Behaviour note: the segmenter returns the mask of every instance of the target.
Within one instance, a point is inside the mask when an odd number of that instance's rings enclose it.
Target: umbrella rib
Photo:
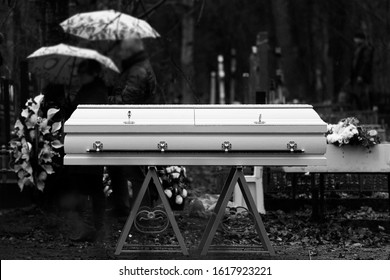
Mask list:
[[[73,70],[75,66],[76,58],[77,57],[73,57],[73,61],[71,70],[70,75],[70,77],[68,87],[70,88],[72,82],[73,74]]]

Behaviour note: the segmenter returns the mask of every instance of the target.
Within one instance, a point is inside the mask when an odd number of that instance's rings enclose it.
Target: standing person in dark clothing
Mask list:
[[[147,104],[152,102],[156,86],[156,78],[141,39],[139,38],[133,38],[122,41],[119,48],[118,55],[121,62],[121,73],[118,84],[116,86],[113,90],[112,96],[109,96],[109,102],[115,104]]]
[[[144,48],[141,38],[132,38],[121,42],[117,53],[121,62],[122,69],[119,81],[113,91],[113,95],[109,97],[109,103],[116,104],[146,104],[151,103],[156,86],[156,78]],[[130,210],[131,210],[127,179],[131,181],[133,192],[135,198],[142,185],[144,178],[144,173],[141,166],[111,166],[109,170],[113,192],[113,196],[115,205],[114,212],[119,217],[127,216]]]
[[[92,222],[87,215],[85,207],[79,210],[83,221],[81,229],[71,239],[75,241],[94,241],[99,238],[102,238],[104,231],[103,227],[104,223],[104,216],[106,204],[103,183],[103,166],[68,166],[69,181],[69,185],[78,192],[91,198],[92,204]],[[103,81],[99,76],[101,69],[100,64],[94,60],[85,60],[79,64],[78,71],[79,78],[82,85],[76,96],[73,105],[68,113],[68,118],[79,104],[107,104],[108,95],[106,86]]]
[[[93,60],[85,60],[79,64],[78,69],[78,75],[81,86],[72,104],[68,113],[70,118],[70,116],[79,104],[107,104],[108,100],[108,90],[103,80],[99,76],[101,70],[101,66],[97,61]]]
[[[366,36],[362,33],[356,33],[354,37],[354,41],[355,47],[351,70],[350,83],[352,91],[353,100],[356,105],[357,109],[362,110],[368,110],[372,107],[370,95],[370,86],[372,82],[372,75],[373,53],[373,48],[368,42]]]

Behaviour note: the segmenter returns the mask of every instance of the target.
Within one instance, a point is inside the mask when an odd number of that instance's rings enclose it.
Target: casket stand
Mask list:
[[[140,251],[123,249],[149,182],[153,180],[160,196],[177,239],[182,253],[188,255],[188,251],[156,172],[156,165],[218,165],[231,166],[231,170],[222,190],[213,214],[209,220],[199,245],[199,254],[205,255],[209,252],[210,246],[237,182],[250,212],[254,216],[256,230],[264,248],[271,255],[275,254],[243,173],[243,166],[308,166],[325,165],[326,140],[324,136],[326,125],[310,105],[83,105],[78,107],[71,117],[65,124],[65,152],[64,165],[145,165],[149,166],[147,175],[130,213],[118,242],[115,253]]]

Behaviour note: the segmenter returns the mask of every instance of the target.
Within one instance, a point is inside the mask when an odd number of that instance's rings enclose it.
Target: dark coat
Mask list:
[[[141,51],[130,58],[122,62],[122,72],[118,82],[113,90],[113,96],[109,96],[109,102],[116,104],[147,104],[152,102],[156,86],[156,78],[148,58],[145,52]]]
[[[108,90],[104,82],[101,78],[95,78],[92,82],[82,86],[77,93],[75,99],[72,104],[68,110],[66,119],[70,117],[72,113],[76,110],[77,106],[81,104],[108,104]]]
[[[71,111],[68,117],[74,112],[79,104],[108,104],[108,95],[107,88],[103,80],[99,78],[95,78],[92,82],[82,86],[78,92],[72,106]],[[69,166],[68,169],[71,174],[85,174],[97,176],[101,178],[104,169],[100,166]]]
[[[353,60],[351,75],[351,83],[354,84],[356,83],[359,77],[361,78],[363,83],[370,84],[372,80],[373,53],[373,47],[367,43],[363,43],[355,49]]]
[[[78,92],[75,99],[75,104],[107,104],[108,96],[108,91],[106,86],[103,80],[99,78],[96,78],[90,83],[82,86]]]

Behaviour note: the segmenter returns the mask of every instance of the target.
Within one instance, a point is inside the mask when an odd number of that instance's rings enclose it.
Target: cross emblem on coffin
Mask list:
[[[128,251],[123,249],[129,232],[135,219],[149,182],[154,181],[183,254],[189,254],[157,175],[155,166],[164,165],[216,165],[231,166],[231,171],[222,190],[213,214],[209,221],[199,245],[199,251],[202,256],[207,253],[235,186],[238,183],[248,208],[255,220],[255,227],[264,249],[272,255],[274,252],[242,171],[242,166],[308,166],[325,165],[326,140],[324,136],[326,125],[310,105],[80,105],[65,124],[65,152],[64,165],[142,165],[149,166],[147,175],[125,225],[117,245],[116,254]]]

